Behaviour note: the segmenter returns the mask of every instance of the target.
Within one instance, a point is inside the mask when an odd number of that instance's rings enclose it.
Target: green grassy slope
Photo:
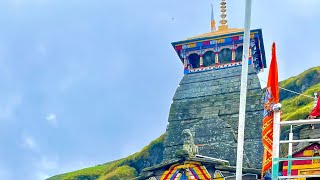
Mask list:
[[[295,97],[288,99],[282,101],[282,119],[285,120],[290,120],[305,119],[313,108],[314,104],[314,99],[303,96],[295,96]],[[320,83],[317,84],[312,86],[307,89],[301,94],[305,95],[312,96],[314,92],[320,91]]]
[[[159,164],[162,160],[163,147],[164,135],[163,135],[158,138],[150,143],[149,145],[145,147],[139,152],[122,159],[111,162],[104,164],[95,166],[72,172],[51,177],[46,180],[114,180],[127,179],[131,179],[137,176],[144,168],[157,164]]]
[[[291,77],[284,81],[280,82],[280,86],[284,88],[289,89],[296,92],[300,93],[304,92],[310,87],[319,83],[320,81],[320,66],[316,67],[314,67],[307,70],[296,76]],[[287,91],[281,90],[280,91],[280,96],[281,100],[288,99],[293,97],[297,95],[295,94]]]
[[[142,169],[159,163],[161,162],[162,158],[164,134],[157,139],[153,141],[139,152],[125,158],[111,162],[105,164],[87,168],[80,170],[52,177],[46,180],[114,180],[131,179],[139,174]],[[281,90],[280,93],[283,114],[282,119],[284,120],[301,119],[305,118],[312,109],[314,101],[310,98],[302,96],[298,96],[293,93]],[[301,93],[312,97],[314,92],[320,91],[320,66],[310,69],[296,76],[290,78],[281,82],[280,81],[280,86],[287,89]]]
[[[296,94],[284,90],[280,90],[280,95],[282,106],[282,113],[283,111],[282,118],[283,120],[304,119],[308,116],[309,113],[312,109],[315,101],[311,98],[305,97],[308,96],[313,97],[313,93],[320,91],[320,66],[318,66],[307,70],[300,74],[296,76],[290,78],[279,83],[280,87],[288,89],[297,92],[301,93],[307,96],[299,96]]]

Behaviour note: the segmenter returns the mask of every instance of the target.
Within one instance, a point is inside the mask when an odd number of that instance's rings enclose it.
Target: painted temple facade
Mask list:
[[[183,64],[184,70],[184,74],[212,70],[241,66],[242,57],[243,53],[243,29],[230,29],[226,29],[220,30],[198,36],[182,41],[172,43],[173,46],[180,59]],[[251,40],[248,60],[250,65],[251,65],[256,69],[257,73],[266,67],[266,63],[264,47],[263,40],[262,31],[261,29],[251,30]]]

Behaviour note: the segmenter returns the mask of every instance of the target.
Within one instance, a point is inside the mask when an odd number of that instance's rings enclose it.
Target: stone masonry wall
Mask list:
[[[185,129],[190,129],[194,137],[195,143],[199,148],[199,154],[222,159],[229,160],[232,166],[236,164],[236,153],[239,105],[240,95],[240,89],[241,67],[235,67],[233,68],[203,72],[185,75],[181,81],[174,95],[170,110],[165,142],[164,143],[164,161],[174,157],[176,150],[182,149],[182,145],[181,132]],[[246,118],[244,167],[261,168],[261,160],[263,149],[261,139],[263,108],[263,94],[258,77],[253,68],[249,67]]]

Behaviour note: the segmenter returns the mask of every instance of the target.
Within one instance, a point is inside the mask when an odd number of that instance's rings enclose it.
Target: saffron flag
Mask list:
[[[262,165],[262,173],[266,172],[266,171],[272,167],[272,155],[273,133],[273,112],[272,108],[275,104],[279,103],[279,96],[278,75],[278,69],[276,57],[276,46],[274,42],[272,45],[272,57],[271,61],[270,66],[266,91],[264,106],[264,116],[263,121],[262,136],[262,140],[264,148],[264,151]]]

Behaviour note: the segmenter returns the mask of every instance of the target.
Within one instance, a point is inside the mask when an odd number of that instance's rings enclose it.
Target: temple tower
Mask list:
[[[236,161],[237,135],[240,92],[240,85],[243,45],[243,29],[229,28],[227,24],[226,5],[226,0],[221,0],[221,21],[216,31],[215,24],[212,13],[211,26],[211,32],[171,43],[183,65],[183,69],[184,75],[176,91],[171,105],[166,133],[164,156],[164,162],[173,159],[176,151],[182,148],[182,141],[181,134],[183,130],[189,129],[193,135],[195,143],[198,146],[199,154],[216,158],[228,160],[231,165],[235,165]],[[263,94],[257,74],[266,67],[266,63],[262,33],[261,29],[251,30],[251,37],[249,61],[248,90],[246,114],[246,121],[244,167],[260,168],[261,164],[263,148],[261,141],[261,136],[263,108]]]

